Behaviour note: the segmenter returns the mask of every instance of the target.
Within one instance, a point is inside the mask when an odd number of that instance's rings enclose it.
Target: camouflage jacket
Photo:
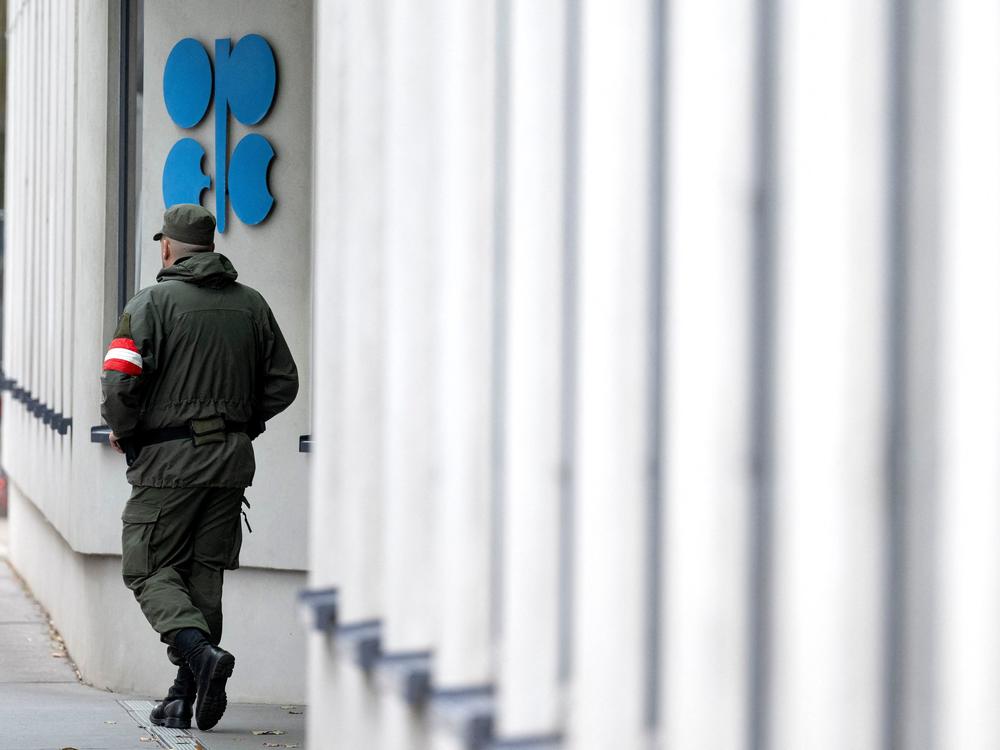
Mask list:
[[[186,256],[158,273],[156,285],[143,289],[128,302],[103,363],[101,415],[118,437],[138,442],[151,431],[188,425],[191,421],[219,417],[232,423],[261,424],[292,404],[298,389],[297,367],[268,304],[256,290],[236,282],[237,272],[227,258],[213,251]],[[160,487],[249,487],[256,469],[250,435],[230,430],[199,446],[189,437],[144,446],[127,470],[128,481],[134,485]]]

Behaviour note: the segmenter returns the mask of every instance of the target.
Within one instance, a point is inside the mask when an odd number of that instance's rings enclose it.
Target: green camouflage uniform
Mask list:
[[[217,645],[222,635],[221,595],[224,571],[237,568],[241,541],[240,513],[244,489],[251,484],[255,469],[251,436],[295,399],[298,387],[296,365],[270,309],[260,293],[236,282],[237,274],[229,259],[212,251],[185,256],[157,274],[158,283],[139,292],[127,305],[104,362],[101,416],[123,442],[140,441],[144,434],[206,420],[248,424],[250,433],[231,429],[198,438],[174,439],[143,447],[126,472],[133,491],[122,514],[123,577],[154,629],[169,643],[171,633],[182,628],[199,628]]]

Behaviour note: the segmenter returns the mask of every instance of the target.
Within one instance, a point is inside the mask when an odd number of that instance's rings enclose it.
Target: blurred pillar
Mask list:
[[[13,312],[25,310],[25,284],[14,282],[27,276],[24,267],[27,254],[14,252],[13,248],[26,246],[22,228],[29,225],[23,218],[28,204],[26,191],[12,189],[13,185],[23,184],[28,166],[27,148],[5,150],[4,251],[3,295],[4,315],[3,356],[4,378],[16,377],[16,373],[25,373],[24,334],[28,315]],[[29,104],[31,100],[27,74],[31,64],[26,20],[22,20],[19,28],[13,28],[14,18],[7,17],[8,27],[5,31],[7,68],[5,113],[6,117],[5,144],[28,143]],[[9,472],[22,462],[22,450],[13,436],[23,435],[21,410],[16,408],[10,391],[5,389],[0,394],[3,404],[0,426],[3,432],[2,457],[5,470]],[[18,431],[11,429],[16,423]]]
[[[940,385],[941,435],[937,625],[938,705],[936,748],[986,749],[1000,746],[1000,716],[995,708],[1000,686],[1000,495],[1000,300],[997,287],[1000,276],[1000,130],[1000,4],[958,0],[943,5],[943,48],[942,213]]]
[[[437,309],[440,279],[439,191],[435,188],[440,177],[440,94],[436,79],[441,40],[439,3],[413,3],[408,0],[386,0],[385,169],[385,233],[384,284],[385,323],[383,443],[384,536],[382,541],[384,596],[383,649],[388,652],[429,650],[438,626],[437,563],[434,534],[440,478],[437,434],[441,408],[437,395],[438,364]]]
[[[59,393],[57,410],[65,417],[71,417],[73,380],[72,376],[74,315],[73,306],[73,290],[77,280],[74,255],[63,247],[60,255],[61,273],[56,293],[60,301],[60,342]],[[79,75],[80,71],[77,66],[75,36],[80,33],[77,23],[78,5],[71,0],[66,0],[60,11],[63,22],[61,49],[63,55],[61,76],[66,83],[63,92],[66,117],[64,121],[62,150],[59,158],[64,170],[69,170],[68,165],[76,162],[77,137],[76,130],[77,110],[75,104],[77,92],[70,82],[73,74]],[[61,180],[62,202],[65,207],[74,206],[76,184],[71,177],[64,174]],[[64,224],[60,231],[60,237],[71,236],[76,237],[76,217],[68,210],[61,216]],[[64,470],[68,476],[71,470],[70,454],[67,450],[64,454]],[[66,476],[63,481],[70,482],[72,477]]]
[[[669,748],[747,748],[750,675],[750,599],[751,423],[751,269],[754,229],[754,1],[750,0],[680,0],[671,4],[668,58],[670,108],[667,201],[666,331],[665,420],[666,511],[664,515],[664,616],[662,622],[664,688],[661,694],[662,746]]]
[[[884,625],[886,517],[885,429],[887,356],[886,229],[887,59],[887,5],[853,0],[841,3],[780,3],[778,67],[779,198],[777,220],[774,476],[771,639],[770,747],[776,750],[878,748],[883,738],[885,715]]]
[[[330,85],[340,87],[343,106],[338,126],[342,152],[341,187],[338,209],[340,228],[340,290],[343,326],[337,364],[342,387],[341,424],[336,459],[342,466],[339,520],[336,535],[341,563],[340,619],[345,624],[378,618],[382,614],[381,556],[383,415],[383,262],[384,164],[383,159],[384,1],[346,2],[340,20],[346,75]],[[321,253],[328,249],[322,237],[317,238]]]
[[[340,34],[345,2],[329,2],[316,5],[317,40],[315,62],[316,89],[315,104],[315,155],[313,229],[316,251],[313,255],[314,315],[315,319],[313,349],[314,382],[323,386],[314,389],[313,400],[315,455],[311,461],[310,546],[310,584],[314,587],[329,587],[339,583],[342,570],[337,557],[340,547],[329,542],[340,526],[337,514],[340,476],[338,455],[343,398],[339,349],[342,344],[342,210],[340,204],[343,187],[342,136],[340,125],[343,104],[342,87],[336,84],[343,78],[345,64]]]
[[[578,293],[575,488],[575,523],[573,582],[570,742],[574,750],[641,747],[649,730],[649,670],[656,666],[651,654],[649,535],[649,509],[654,469],[653,424],[658,418],[653,400],[654,329],[652,289],[656,283],[651,251],[659,238],[652,236],[660,205],[653,206],[655,177],[660,169],[653,131],[654,97],[659,95],[653,41],[661,35],[654,3],[638,0],[583,3],[581,9]]]
[[[345,73],[343,26],[346,1],[318,2],[315,7],[315,65],[313,208],[313,350],[312,354],[313,410],[312,438],[314,445],[310,463],[309,582],[313,589],[337,587],[343,582],[340,511],[342,463],[339,459],[343,408],[342,374],[340,350],[343,344],[343,226],[341,205],[344,167],[342,149],[343,88],[339,84]],[[309,703],[329,707],[328,711],[307,711],[307,734],[311,745],[329,745],[331,732],[338,741],[351,739],[355,718],[347,715],[342,707],[346,703],[343,681],[338,678],[342,669],[332,634],[314,632],[308,636],[308,675]]]
[[[563,333],[566,287],[564,207],[566,116],[566,16],[564,0],[511,0],[510,5],[510,75],[507,276],[506,434],[504,450],[502,592],[499,676],[498,735],[504,738],[553,735],[559,728],[559,560],[563,399]]]
[[[440,462],[440,503],[437,521],[437,574],[439,582],[439,629],[434,651],[434,678],[436,688],[465,688],[492,683],[491,600],[492,419],[493,415],[494,165],[495,20],[496,3],[441,0],[442,33],[436,71],[441,88],[441,143],[438,178],[440,201],[436,207],[438,248],[438,388],[437,397]]]

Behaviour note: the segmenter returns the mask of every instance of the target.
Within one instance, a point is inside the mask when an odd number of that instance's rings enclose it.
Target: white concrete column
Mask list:
[[[8,145],[5,150],[6,175],[4,189],[5,209],[4,241],[7,248],[14,247],[18,239],[15,229],[18,225],[10,220],[20,211],[20,195],[17,189],[22,175],[21,168],[23,154],[9,146],[12,140],[20,137],[23,114],[22,97],[22,45],[20,35],[12,32],[14,21],[10,8],[8,12],[7,47],[8,66],[7,75],[6,137]],[[18,368],[16,328],[13,316],[6,314],[4,320],[3,364],[6,377],[17,377],[13,374]],[[5,257],[4,298],[6,306],[16,304],[19,285],[12,280],[17,276],[18,260],[8,252]],[[3,400],[3,413],[10,416],[14,403],[8,391],[4,391],[0,396]],[[2,440],[4,451],[3,458],[5,465],[12,453],[7,448],[8,440]],[[7,423],[11,421],[9,416],[2,420],[4,432],[8,432]]]
[[[26,326],[29,338],[30,362],[27,380],[33,397],[38,398],[42,389],[43,358],[42,349],[44,344],[39,334],[39,325],[43,312],[42,288],[43,240],[42,206],[44,179],[42,169],[44,146],[42,120],[45,114],[44,75],[47,65],[44,41],[43,10],[42,3],[32,3],[30,10],[33,53],[37,67],[32,81],[34,100],[32,130],[32,161],[29,167],[28,185],[31,197],[29,243],[26,249],[31,255],[28,285],[31,291],[31,313]],[[36,418],[28,415],[28,428],[30,452],[26,455],[27,476],[22,472],[21,480],[44,508],[46,498],[41,488],[43,479],[39,471],[39,456],[43,454],[42,437],[42,426]]]
[[[66,27],[67,21],[65,0],[61,0],[53,5],[54,27],[51,43],[54,60],[53,121],[51,154],[53,179],[51,187],[52,258],[49,286],[50,309],[49,313],[50,363],[51,372],[49,407],[60,414],[64,407],[62,384],[69,364],[63,356],[63,311],[66,301],[62,286],[65,270],[64,259],[72,252],[66,229],[66,217],[72,214],[72,208],[64,199],[66,185],[72,174],[72,169],[68,167],[64,135],[67,128],[66,92],[73,82],[72,72],[65,63],[71,48],[67,43]],[[50,493],[57,496],[65,496],[70,492],[63,449],[65,441],[50,425],[48,430],[47,441],[52,464]]]
[[[45,405],[51,404],[53,373],[51,327],[52,300],[50,294],[52,278],[54,211],[52,196],[54,161],[52,151],[53,142],[55,73],[55,58],[57,54],[53,40],[56,22],[51,3],[40,3],[39,32],[40,52],[43,62],[40,72],[40,82],[36,93],[41,111],[36,126],[39,135],[40,153],[33,176],[39,191],[38,205],[39,241],[37,249],[38,269],[38,313],[33,322],[35,338],[38,349],[38,373],[34,396]],[[42,452],[49,456],[47,431],[42,429],[38,446],[42,449],[32,457],[37,458]],[[47,497],[48,472],[38,474],[43,495]]]
[[[314,70],[315,80],[313,201],[313,380],[320,386],[314,389],[312,436],[316,444],[311,458],[310,549],[310,585],[316,588],[340,585],[343,577],[340,511],[342,500],[343,384],[343,368],[340,354],[343,340],[344,177],[345,165],[342,124],[346,63],[342,33],[345,1],[318,2],[315,9],[317,34],[325,40],[315,45]]]
[[[62,315],[62,346],[65,365],[62,372],[62,396],[64,416],[72,417],[75,413],[73,395],[74,374],[78,366],[74,357],[74,307],[76,294],[77,270],[75,243],[69,243],[64,249],[64,276],[61,290],[64,300]],[[65,96],[67,112],[66,129],[64,134],[67,172],[64,182],[63,199],[67,207],[65,236],[76,238],[79,225],[75,208],[76,182],[76,166],[79,160],[76,136],[78,123],[75,86],[67,85]],[[66,55],[65,64],[68,76],[76,72],[78,6],[74,0],[67,0],[65,9],[66,21]],[[67,483],[72,483],[72,431],[84,427],[75,420],[63,443],[66,460],[65,470]]]
[[[335,742],[342,739],[342,733],[338,727],[335,731],[336,739],[330,737],[332,727],[336,727],[341,715],[337,675],[337,663],[332,656],[333,648],[330,636],[316,632],[306,633],[308,658],[307,671],[307,699],[311,709],[305,713],[307,740],[312,747],[324,748],[335,747]],[[316,710],[321,706],[327,707],[323,710]]]
[[[93,505],[76,502],[63,504],[73,510],[76,541],[86,541],[88,550],[104,551],[120,544],[120,531],[105,524],[96,509],[125,501],[129,488],[124,479],[121,456],[90,442],[89,426],[100,424],[100,374],[107,345],[108,294],[115,294],[106,284],[109,252],[108,216],[109,198],[104,186],[108,184],[109,158],[108,120],[109,82],[109,6],[101,0],[77,0],[74,4],[74,45],[70,64],[74,67],[78,81],[87,81],[72,92],[73,119],[74,178],[70,188],[74,211],[73,243],[73,291],[69,313],[73,376],[70,387],[73,412],[71,485],[77,498],[94,498]]]
[[[357,100],[355,82],[366,59],[379,52],[371,49],[354,60],[353,35],[363,33],[356,21],[362,6],[349,0],[333,0],[315,5],[314,69],[315,89],[313,248],[314,391],[312,476],[310,582],[314,588],[337,587],[340,624],[360,618],[372,594],[359,564],[366,547],[377,540],[356,536],[365,534],[363,494],[373,455],[358,457],[378,437],[380,426],[358,425],[357,411],[371,403],[355,404],[353,399],[366,397],[357,380],[369,362],[358,359],[360,330],[351,331],[369,288],[355,288],[366,280],[356,267],[361,253],[379,254],[363,231],[370,220],[373,198],[369,186],[378,184],[379,176],[359,173],[355,147],[371,158],[369,141],[377,139],[378,130],[368,137],[359,129],[367,112]],[[377,747],[364,676],[338,645],[336,633],[310,636],[309,643],[310,702],[325,709],[309,711],[308,740],[315,747]]]
[[[754,187],[753,180],[754,116],[754,3],[750,0],[681,0],[672,5],[668,44],[669,162],[666,257],[666,359],[664,412],[666,443],[664,450],[666,511],[663,515],[663,688],[660,694],[661,740],[663,747],[712,750],[746,748],[750,681],[749,623],[751,475],[751,309]]]
[[[640,747],[644,740],[648,647],[647,508],[650,497],[650,385],[652,336],[651,317],[651,197],[653,171],[651,122],[654,87],[652,43],[655,34],[653,4],[642,0],[582,3],[581,12],[578,286],[576,339],[577,359],[574,553],[570,741],[575,750]]]
[[[44,335],[47,340],[47,349],[45,401],[47,406],[54,409],[58,407],[58,381],[62,366],[59,343],[59,313],[62,300],[57,290],[60,273],[60,259],[66,248],[66,238],[62,233],[64,216],[67,208],[60,199],[65,170],[61,162],[64,157],[60,148],[62,122],[65,112],[61,99],[61,92],[67,81],[67,72],[62,69],[64,46],[61,30],[64,20],[59,2],[53,2],[49,12],[48,55],[51,62],[51,76],[49,84],[48,163],[47,231],[48,261],[46,272],[46,310]],[[57,435],[50,427],[46,432],[46,446],[50,456],[54,453]],[[55,481],[60,474],[57,469],[49,475]]]
[[[42,121],[45,115],[44,74],[49,64],[45,53],[42,3],[34,2],[27,6],[34,68],[31,72],[32,110],[33,117],[30,136],[31,150],[27,187],[30,196],[29,221],[29,239],[24,250],[30,255],[27,287],[30,291],[30,313],[26,318],[26,333],[30,355],[25,381],[33,397],[38,398],[42,389],[43,358],[42,351],[44,344],[39,334],[39,323],[43,314],[42,282],[44,213],[42,209],[44,182],[43,163],[44,145]],[[45,507],[45,497],[40,485],[43,481],[38,459],[44,452],[42,441],[42,424],[32,416],[28,414],[27,445],[31,448],[25,458],[26,471],[19,477],[30,496],[37,497],[40,507]]]
[[[13,4],[8,2],[7,25],[7,55],[8,59],[7,82],[6,131],[4,203],[5,211],[4,239],[5,243],[4,303],[7,310],[16,309],[20,299],[20,284],[15,281],[20,275],[20,255],[10,253],[9,248],[16,247],[20,239],[17,230],[21,224],[12,219],[20,214],[22,203],[22,191],[18,189],[23,178],[22,164],[24,157],[21,149],[14,149],[10,146],[21,138],[25,108],[23,104],[23,43],[21,34],[16,32],[16,21]],[[6,378],[17,377],[20,370],[19,335],[20,320],[8,313],[4,315],[3,365]],[[0,422],[4,436],[2,443],[2,464],[9,467],[16,453],[11,449],[11,439],[16,403],[7,390],[0,395],[3,401],[3,418]]]
[[[337,460],[343,465],[337,538],[341,549],[341,621],[347,623],[377,618],[382,614],[381,563],[382,505],[383,393],[383,266],[384,166],[383,162],[384,4],[381,0],[346,3],[340,20],[345,76],[329,85],[342,87],[343,106],[339,125],[342,144],[341,186],[338,211],[341,223],[341,276],[339,293],[343,307],[343,327],[337,364],[343,384]]]
[[[384,447],[384,514],[383,561],[385,611],[383,647],[387,651],[418,651],[430,648],[436,632],[437,573],[434,531],[440,476],[436,434],[441,405],[437,402],[437,359],[436,312],[440,274],[438,213],[440,196],[440,143],[439,94],[435,79],[440,42],[439,11],[437,2],[417,4],[404,0],[386,0],[386,11],[385,264]]]
[[[395,750],[400,747],[409,750],[424,750],[431,745],[431,732],[429,728],[430,723],[425,711],[415,709],[390,692],[383,692],[379,697],[379,750]]]
[[[777,91],[779,194],[777,222],[774,465],[771,643],[770,737],[773,750],[872,748],[881,745],[884,716],[884,562],[886,502],[886,376],[887,318],[886,147],[888,142],[887,9],[884,4],[855,0],[842,3],[781,3]]]
[[[23,146],[22,167],[19,183],[21,188],[19,214],[21,218],[17,240],[23,248],[29,247],[32,200],[30,185],[27,180],[27,170],[33,155],[31,130],[34,119],[34,105],[30,94],[34,78],[31,72],[35,62],[31,20],[31,15],[28,8],[22,7],[17,19],[16,35],[22,47],[23,66],[21,75],[23,123]],[[18,321],[13,334],[19,351],[17,380],[20,387],[27,387],[31,372],[31,352],[28,333],[33,300],[30,277],[31,253],[20,253],[20,265],[19,292],[22,315],[17,316]],[[4,427],[8,435],[15,434],[10,430],[15,426],[12,421],[17,420],[17,434],[22,436],[14,448],[10,439],[4,441],[4,447],[13,457],[15,463],[23,463],[25,454],[30,448],[30,434],[24,408],[18,403],[13,403],[10,414],[15,415],[8,428],[8,419],[4,419]]]
[[[440,465],[440,505],[436,522],[440,625],[434,649],[434,684],[440,688],[479,686],[491,681],[491,552],[493,344],[494,214],[494,157],[495,3],[443,0],[441,49],[434,72],[441,85],[441,140],[438,177],[441,193],[437,214],[439,296],[436,321],[439,333],[437,397]]]
[[[560,0],[514,0],[510,4],[509,91],[506,280],[506,428],[504,448],[501,638],[499,656],[497,729],[499,737],[544,736],[559,730],[558,639],[559,565],[563,360],[565,213],[564,181],[565,169],[566,4]]]
[[[961,0],[943,6],[943,71],[944,118],[942,134],[942,209],[940,385],[941,427],[940,499],[937,520],[940,568],[937,583],[937,690],[936,749],[954,748],[983,749],[1000,746],[1000,719],[993,707],[1000,687],[1000,548],[997,542],[1000,519],[1000,340],[996,330],[1000,314],[1000,254],[996,251],[1000,238],[1000,142],[995,135],[1000,131],[1000,5]]]
[[[72,133],[72,114],[71,101],[74,77],[70,61],[73,50],[73,40],[70,36],[73,3],[61,0],[56,4],[56,14],[59,20],[56,47],[58,58],[58,116],[56,132],[55,155],[56,173],[55,202],[59,209],[57,215],[55,271],[53,285],[53,298],[55,303],[52,344],[57,364],[54,374],[53,408],[60,413],[69,413],[69,404],[66,395],[66,386],[72,375],[71,363],[66,351],[67,321],[65,311],[69,304],[67,278],[71,279],[69,263],[72,259],[71,220],[73,209],[70,199],[73,171],[73,164],[68,133]],[[69,441],[55,433],[54,437],[57,445],[60,481],[65,480],[62,446]]]

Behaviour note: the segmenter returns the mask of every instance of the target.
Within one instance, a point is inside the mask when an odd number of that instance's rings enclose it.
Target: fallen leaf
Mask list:
[[[140,742],[150,742],[154,741],[152,737],[144,736],[139,737]]]
[[[61,652],[53,652],[52,651],[51,656],[55,658],[65,658],[65,653]]]
[[[290,710],[287,712],[291,715],[299,715],[303,714],[303,711],[299,710]]]
[[[256,736],[275,735],[284,735],[286,731],[280,730],[252,730],[252,734]]]
[[[116,725],[117,723],[117,721],[107,720],[103,723],[110,725]]]

